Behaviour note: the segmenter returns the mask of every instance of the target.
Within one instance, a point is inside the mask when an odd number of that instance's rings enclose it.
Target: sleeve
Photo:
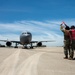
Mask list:
[[[63,33],[65,31],[65,27],[64,26],[63,27],[61,23],[60,28],[60,29]]]

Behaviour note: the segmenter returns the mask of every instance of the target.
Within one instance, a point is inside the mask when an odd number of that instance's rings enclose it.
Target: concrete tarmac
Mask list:
[[[28,49],[24,49],[18,48],[19,49],[11,48],[0,48],[0,75],[75,75],[75,60],[73,60],[63,59],[64,56],[63,49],[62,47],[43,47],[41,48]]]

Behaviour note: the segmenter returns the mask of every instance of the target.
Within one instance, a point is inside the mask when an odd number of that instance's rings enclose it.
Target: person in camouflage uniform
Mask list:
[[[60,29],[64,34],[64,55],[65,55],[64,59],[68,59],[68,55],[70,54],[70,42],[69,29],[70,29],[69,26],[67,26],[64,22],[60,25]],[[64,23],[65,27],[63,25]]]

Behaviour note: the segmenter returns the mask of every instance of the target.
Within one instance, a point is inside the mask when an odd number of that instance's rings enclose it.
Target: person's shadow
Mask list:
[[[75,60],[75,58],[72,59]]]

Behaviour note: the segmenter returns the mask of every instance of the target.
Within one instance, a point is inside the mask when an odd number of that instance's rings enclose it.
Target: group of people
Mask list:
[[[60,24],[60,29],[64,34],[64,52],[65,56],[64,59],[66,59],[73,60],[74,56],[75,43],[75,26],[73,24],[70,28],[68,25],[67,26],[65,22],[62,22],[62,24]]]

